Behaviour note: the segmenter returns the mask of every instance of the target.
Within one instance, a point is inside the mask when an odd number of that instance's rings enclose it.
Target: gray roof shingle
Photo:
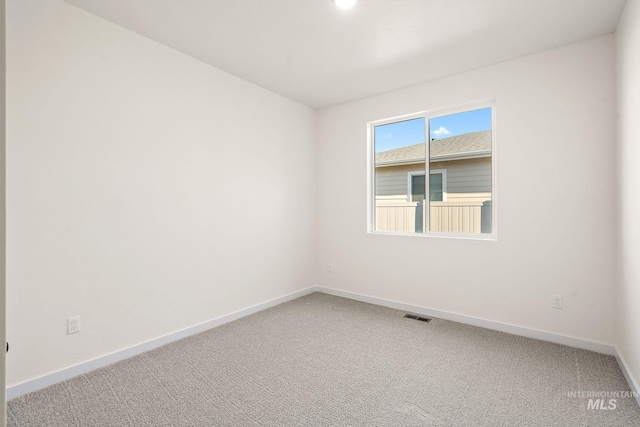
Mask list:
[[[476,152],[485,152],[491,150],[491,130],[472,132],[447,138],[431,140],[430,145],[430,157],[450,156],[454,157],[457,155],[464,156]],[[407,163],[413,161],[424,161],[425,155],[425,143],[412,145],[376,153],[376,164],[382,164],[386,165],[398,163]]]

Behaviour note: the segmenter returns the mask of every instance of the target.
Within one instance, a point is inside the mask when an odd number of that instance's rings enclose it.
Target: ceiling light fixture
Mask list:
[[[335,5],[339,8],[343,9],[347,9],[352,7],[356,4],[358,0],[334,0]]]

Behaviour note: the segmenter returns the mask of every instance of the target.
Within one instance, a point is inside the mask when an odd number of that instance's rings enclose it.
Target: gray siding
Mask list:
[[[431,169],[445,169],[447,174],[447,200],[471,200],[482,201],[491,199],[491,158],[474,159],[431,163]],[[412,171],[419,171],[424,170],[423,164],[409,165],[376,168],[376,200],[381,201],[407,201],[408,187],[408,173]]]

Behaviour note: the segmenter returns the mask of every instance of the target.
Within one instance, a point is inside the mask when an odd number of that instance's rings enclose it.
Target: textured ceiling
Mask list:
[[[69,3],[270,90],[314,108],[331,106],[463,71],[514,58],[615,31],[625,0],[360,0],[354,9],[346,10],[337,9],[330,0],[64,0]]]

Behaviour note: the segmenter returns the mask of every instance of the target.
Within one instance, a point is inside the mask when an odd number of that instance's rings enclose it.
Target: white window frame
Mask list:
[[[378,235],[394,235],[420,237],[434,237],[497,241],[498,231],[498,159],[496,118],[497,114],[496,99],[485,99],[444,108],[432,109],[385,119],[371,121],[367,123],[367,233]],[[425,117],[426,136],[429,141],[430,131],[429,127],[430,119],[439,117],[484,108],[492,108],[492,122],[491,169],[492,173],[491,200],[492,205],[491,212],[491,219],[492,229],[491,233],[468,233],[436,232],[430,231],[429,227],[422,233],[408,233],[376,231],[375,226],[376,193],[375,188],[375,162],[374,129],[378,126]],[[425,208],[425,223],[430,224],[430,209]],[[429,185],[429,180],[425,178],[425,192]],[[425,172],[430,162],[425,161]],[[408,197],[410,201],[411,194],[409,189]],[[430,158],[427,151],[425,159]]]
[[[412,177],[415,176],[425,175],[425,170],[411,171],[407,172],[407,186],[408,190],[407,195],[407,202],[413,202],[412,197]],[[447,200],[447,169],[432,169],[429,174],[443,174],[442,183],[443,201]],[[427,190],[425,187],[425,193]],[[426,179],[425,184],[426,186]],[[426,194],[425,197],[426,200]]]

